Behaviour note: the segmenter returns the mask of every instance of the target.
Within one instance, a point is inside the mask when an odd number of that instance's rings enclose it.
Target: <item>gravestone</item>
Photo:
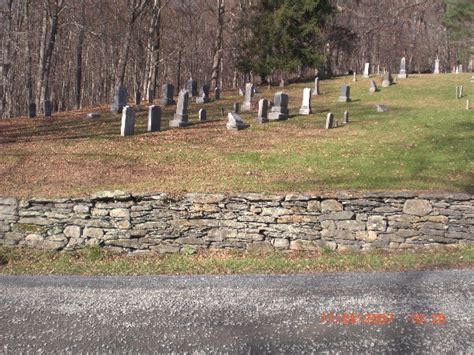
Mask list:
[[[328,113],[327,116],[325,127],[325,129],[331,129],[335,127],[335,123],[334,116],[332,113]]]
[[[198,86],[197,82],[192,79],[190,79],[186,84],[186,90],[188,91],[189,95],[188,100],[189,98],[190,97],[197,97],[198,95]]]
[[[246,84],[245,93],[245,97],[244,102],[242,106],[242,111],[249,111],[251,110],[252,102],[252,98],[254,91],[254,86],[252,83],[248,83]]]
[[[214,91],[214,97],[216,101],[221,99],[221,91],[219,87],[217,86]]]
[[[169,127],[174,128],[178,128],[185,127],[189,125],[188,114],[189,92],[183,89],[179,92],[177,107],[173,120],[170,120]]]
[[[204,122],[207,121],[207,114],[206,110],[202,109],[200,109],[198,113],[198,117],[200,122]]]
[[[463,65],[461,65],[463,64],[459,65],[458,70],[459,73],[463,73]]]
[[[196,103],[209,103],[210,101],[210,95],[209,97],[210,90],[208,85],[203,85],[200,89],[199,95],[201,95],[197,98],[196,99]]]
[[[468,100],[466,100],[466,105],[465,109],[468,110],[470,109],[470,101]]]
[[[316,77],[315,80],[315,87],[313,91],[313,95],[316,96],[320,95],[320,81],[319,77]]]
[[[239,114],[238,114],[234,112],[228,114],[228,118],[227,129],[237,131],[242,130],[248,127],[243,121]]]
[[[312,113],[311,102],[311,89],[309,88],[305,88],[303,91],[303,98],[302,105],[299,112],[301,116],[302,115],[309,115]]]
[[[392,79],[391,74],[388,70],[384,75],[383,78],[382,87],[387,88],[385,87],[389,87],[392,83]]]
[[[280,85],[278,86],[283,87],[287,86],[287,82],[283,79],[281,79],[280,84]]]
[[[114,113],[121,113],[123,109],[127,104],[128,98],[128,93],[126,88],[124,87],[117,87],[115,90],[113,102],[111,107],[111,111]]]
[[[343,86],[342,84],[340,96],[338,100],[340,102],[349,102],[350,100],[350,86],[349,86],[346,84],[344,84]]]
[[[377,65],[377,75],[379,76],[381,72],[380,71],[380,65]]]
[[[289,116],[289,112],[288,107],[289,98],[288,95],[282,92],[275,93],[273,105],[274,103],[274,105],[271,110],[273,112],[269,113],[268,119],[273,121],[276,120],[287,120]]]
[[[100,113],[96,112],[91,112],[93,113],[88,113],[86,117],[88,119],[96,119],[100,118]]]
[[[371,80],[370,82],[370,86],[369,90],[370,94],[374,94],[378,89],[376,84],[374,80]]]
[[[28,107],[28,117],[31,118],[35,118],[37,115],[36,104],[34,103],[30,103]]]
[[[350,121],[349,116],[349,112],[347,111],[344,112],[343,120],[343,124],[349,124]]]
[[[234,112],[238,114],[240,113],[240,103],[234,103],[233,108],[233,112]]]
[[[44,100],[43,103],[43,109],[44,117],[47,118],[51,118],[52,116],[52,111],[53,107],[52,106],[52,102],[49,100]]]
[[[404,56],[401,60],[400,67],[400,72],[398,76],[398,79],[405,79],[407,78],[406,65],[406,60]]]
[[[355,71],[353,74],[353,82],[357,82],[357,75]]]
[[[377,112],[382,113],[384,113],[388,111],[388,108],[384,105],[378,104],[380,105],[376,105]]]
[[[439,66],[440,62],[439,58],[438,57],[435,61],[435,65],[434,74],[440,74]]]
[[[129,106],[125,106],[122,111],[121,132],[121,136],[130,136],[134,134],[135,124],[135,112],[133,108]]]
[[[365,65],[363,75],[364,78],[369,78],[369,75],[370,63],[365,63]]]
[[[148,118],[148,126],[147,128],[148,132],[156,132],[160,131],[161,127],[161,109],[159,106],[153,105],[149,107]]]
[[[269,121],[268,118],[268,100],[264,99],[259,100],[258,117],[256,118],[256,122],[260,124],[266,123]]]
[[[176,103],[173,98],[174,94],[174,86],[171,84],[164,84],[162,87],[162,97],[160,103],[164,106],[174,105]]]

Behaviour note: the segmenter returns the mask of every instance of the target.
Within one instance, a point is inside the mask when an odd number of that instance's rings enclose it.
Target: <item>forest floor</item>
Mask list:
[[[163,108],[162,132],[146,134],[147,112],[143,111],[137,117],[136,136],[120,138],[120,116],[111,114],[106,106],[59,114],[48,120],[20,118],[0,121],[0,195],[21,197],[36,196],[50,197],[81,196],[102,190],[122,190],[136,192],[166,192],[177,194],[188,192],[288,192],[317,193],[342,189],[359,190],[438,190],[474,192],[474,109],[465,110],[466,98],[474,105],[474,84],[470,82],[471,74],[414,75],[374,94],[369,95],[369,80],[360,78],[352,83],[352,77],[342,77],[321,81],[321,96],[313,97],[313,115],[303,117],[298,114],[304,87],[313,87],[313,82],[290,85],[284,89],[290,96],[290,120],[261,125],[255,124],[256,110],[241,115],[251,128],[238,132],[231,132],[226,129],[227,118],[221,118],[220,107],[230,111],[233,103],[244,101],[236,92],[223,92],[223,100],[202,105],[190,104],[191,127],[168,130],[168,122],[174,112],[175,106]],[[326,114],[331,111],[340,123],[346,109],[350,114],[350,124],[333,130],[324,130]],[[345,104],[336,102],[343,82],[350,84],[352,102]],[[271,99],[279,87],[261,87],[254,100],[255,105],[260,98]],[[209,119],[208,123],[199,123],[197,117],[198,108],[206,108]],[[97,120],[86,120],[85,113],[99,110],[103,116]],[[464,97],[460,100],[455,99],[455,86],[464,85]],[[376,113],[375,104],[385,104],[390,111],[384,113]],[[377,77],[376,82],[380,87],[381,79]]]

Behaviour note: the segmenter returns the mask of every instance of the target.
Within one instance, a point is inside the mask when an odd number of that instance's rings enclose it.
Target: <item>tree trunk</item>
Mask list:
[[[224,26],[225,4],[225,0],[217,0],[217,30],[213,60],[212,72],[211,79],[211,88],[214,89],[218,86],[220,75],[222,56],[223,58],[223,32]]]

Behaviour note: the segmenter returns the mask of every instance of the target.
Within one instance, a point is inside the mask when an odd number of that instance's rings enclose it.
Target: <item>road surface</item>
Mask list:
[[[442,271],[394,273],[349,273],[285,276],[122,277],[26,277],[0,276],[0,353],[12,354],[21,352],[58,353],[96,352],[105,353],[149,353],[153,352],[242,353],[247,354],[319,352],[421,353],[432,354],[463,352],[474,353],[473,296],[474,270]]]

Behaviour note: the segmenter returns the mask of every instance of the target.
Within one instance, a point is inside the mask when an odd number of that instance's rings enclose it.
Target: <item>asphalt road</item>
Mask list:
[[[193,352],[202,353],[302,353],[306,352],[379,353],[420,353],[435,354],[463,352],[474,353],[473,298],[474,270],[450,271],[394,273],[358,273],[286,276],[120,277],[20,277],[0,276],[0,353],[14,354],[19,352],[60,353],[94,352],[109,353]]]

